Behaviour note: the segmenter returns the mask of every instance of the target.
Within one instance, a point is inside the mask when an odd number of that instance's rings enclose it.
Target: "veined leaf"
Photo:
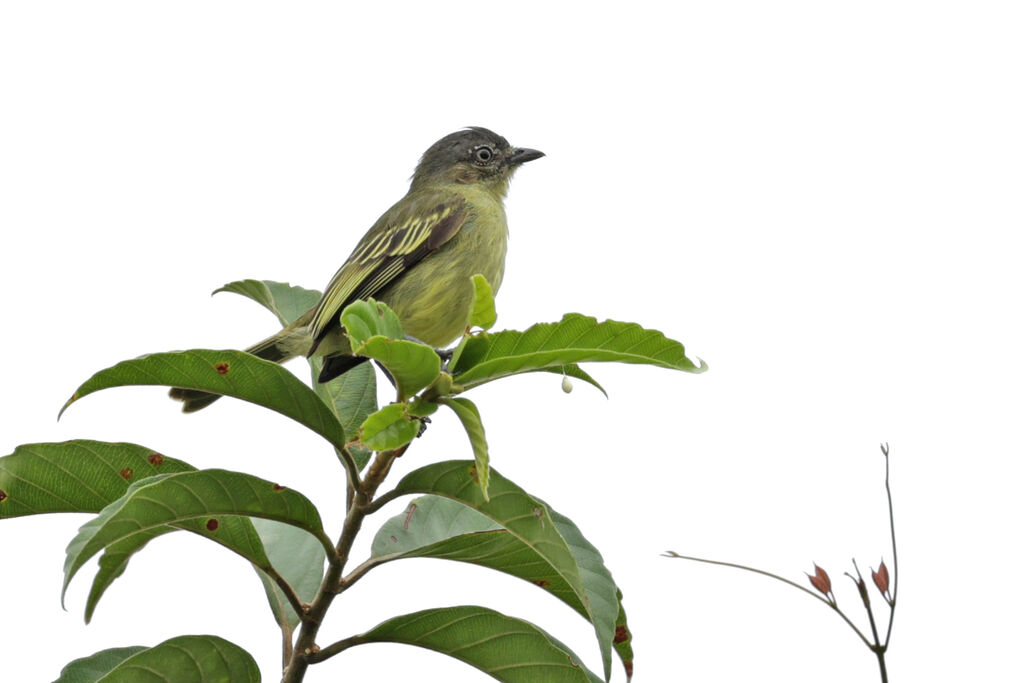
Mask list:
[[[65,668],[58,683],[137,683],[144,681],[167,683],[259,683],[261,679],[258,666],[248,653],[236,645],[216,636],[198,635],[176,637],[150,648],[122,648],[102,651],[90,657],[74,661]],[[130,650],[137,650],[106,671],[101,670]]]
[[[440,359],[432,348],[426,345],[406,339],[397,315],[383,303],[371,299],[364,301],[356,301],[345,308],[341,315],[341,321],[349,337],[354,354],[376,360],[388,371],[398,390],[398,400],[405,400],[431,384],[440,375]]]
[[[476,477],[485,501],[489,499],[488,491],[489,481],[489,455],[486,437],[479,411],[474,403],[465,398],[452,398],[439,401],[452,409],[461,421],[470,441],[476,465]]]
[[[535,683],[539,681],[557,681],[561,683],[598,683],[603,680],[588,670],[577,656],[563,644],[538,627],[526,621],[507,616],[487,608],[475,606],[430,609],[393,618],[354,638],[352,644],[384,642],[404,643],[432,650],[458,659],[505,683]]]
[[[324,437],[338,449],[345,445],[344,430],[335,415],[313,391],[287,370],[276,364],[240,351],[196,350],[152,354],[120,363],[99,372],[80,386],[62,409],[61,414],[73,402],[93,392],[113,387],[136,385],[160,385],[193,389],[236,397],[268,408],[289,417]]]
[[[371,557],[375,564],[411,557],[430,557],[471,563],[518,577],[544,589],[576,611],[594,626],[607,677],[610,673],[610,653],[614,646],[629,671],[632,665],[632,650],[623,650],[615,641],[629,635],[624,612],[621,607],[621,596],[597,549],[585,539],[572,521],[549,508],[553,521],[577,561],[588,600],[585,604],[553,567],[537,552],[489,518],[459,502],[434,496],[424,496],[413,501],[405,511],[384,523],[373,540]]]
[[[636,324],[613,321],[599,322],[594,318],[570,312],[558,323],[543,323],[532,326],[525,331],[507,331],[478,335],[468,339],[454,369],[456,382],[467,389],[506,376],[580,362],[618,362],[644,364],[697,373],[707,369],[702,360],[696,365],[686,356],[683,344],[667,338],[660,332],[643,328]]]
[[[97,517],[85,524],[68,546],[65,573],[64,592],[73,576],[89,558],[98,552],[125,540],[169,524],[194,527],[200,525],[215,538],[218,531],[233,529],[222,517],[251,516],[283,522],[300,528],[314,535],[326,549],[334,547],[323,531],[318,512],[306,498],[298,493],[250,475],[222,470],[201,470],[173,474],[157,475],[133,484],[124,495],[104,508]],[[269,562],[253,531],[253,540],[245,545],[242,555],[259,566],[268,566]]]
[[[393,379],[397,388],[398,400],[405,400],[431,384],[440,374],[440,358],[431,347],[416,342],[404,340],[393,340],[380,336],[374,336],[354,349],[355,354],[374,359],[384,366]]]
[[[372,299],[356,301],[346,307],[341,314],[340,319],[343,326],[352,343],[352,347],[356,348],[374,336],[381,336],[393,340],[405,340],[405,335],[398,317],[384,302],[378,302]]]
[[[372,363],[363,363],[352,368],[329,382],[323,383],[317,382],[324,362],[320,357],[308,358],[312,373],[312,385],[314,390],[334,413],[349,437],[356,434],[366,418],[378,409],[376,377]],[[365,464],[365,458],[361,463],[357,456],[357,463],[360,468]]]
[[[408,405],[403,402],[389,404],[368,417],[360,429],[360,439],[365,445],[374,450],[380,451],[397,449],[411,442],[419,432],[421,424],[418,420],[411,419],[407,412]]]
[[[566,541],[559,532],[546,505],[528,494],[512,482],[506,479],[495,470],[491,470],[489,487],[490,499],[485,499],[479,485],[475,463],[464,461],[446,461],[425,466],[406,475],[395,488],[399,494],[432,494],[458,501],[474,509],[498,523],[525,545],[538,554],[572,590],[583,605],[587,606],[589,602],[578,565]]]
[[[312,372],[312,388],[333,412],[347,434],[355,434],[365,419],[378,408],[375,372],[369,364],[358,365],[330,382],[322,383],[317,382],[324,362],[319,357],[307,358]],[[231,292],[245,296],[259,303],[272,312],[283,326],[287,326],[312,309],[320,299],[321,292],[267,280],[243,280],[226,284],[215,292]],[[356,450],[353,454],[359,467],[364,466],[370,454]]]
[[[149,448],[129,443],[112,443],[87,440],[76,440],[67,442],[27,444],[18,446],[12,454],[0,458],[0,519],[26,515],[61,512],[98,512],[111,502],[121,497],[131,483],[157,474],[191,471],[193,467],[179,460],[165,456]]]
[[[321,296],[321,292],[283,283],[266,280],[247,279],[229,283],[214,291],[214,294],[221,292],[230,292],[244,296],[264,306],[277,317],[282,326],[287,326],[312,309],[318,302]]]
[[[54,683],[95,683],[125,660],[134,655],[147,649],[143,646],[128,646],[130,647],[112,648],[100,651],[88,656],[74,660],[66,665],[62,670],[60,676]]]

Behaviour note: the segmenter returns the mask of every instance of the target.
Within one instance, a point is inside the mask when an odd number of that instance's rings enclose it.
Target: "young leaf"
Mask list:
[[[195,350],[152,354],[132,360],[124,361],[99,372],[80,386],[62,409],[61,414],[73,402],[93,392],[113,387],[136,385],[160,385],[193,389],[236,397],[271,409],[293,419],[322,436],[339,449],[345,445],[344,430],[335,415],[313,391],[287,370],[276,364],[239,351]]]
[[[98,512],[111,502],[121,497],[131,483],[157,474],[190,471],[193,467],[181,461],[163,455],[143,446],[127,443],[113,443],[85,440],[67,442],[27,444],[18,446],[12,454],[0,458],[0,519],[35,514],[63,512]]]
[[[488,493],[489,479],[489,456],[486,438],[479,412],[475,404],[465,398],[453,398],[451,399],[443,399],[439,402],[451,408],[461,421],[469,437],[476,465],[477,479],[485,501],[489,499]]]
[[[84,525],[68,547],[65,568],[64,592],[73,576],[90,557],[102,550],[135,535],[169,524],[182,525],[199,523],[215,538],[222,527],[229,528],[221,518],[225,516],[254,516],[284,522],[303,529],[317,537],[325,548],[333,552],[332,544],[323,531],[318,513],[311,503],[299,493],[247,474],[222,470],[202,470],[155,476],[133,484],[123,496],[103,509],[97,517]],[[246,557],[260,566],[267,566],[268,561],[256,538],[246,551]]]
[[[354,349],[354,353],[377,361],[384,366],[394,381],[400,401],[411,397],[435,381],[440,374],[440,357],[431,347],[412,341],[400,340],[396,341],[380,336],[374,336]]]
[[[421,424],[418,420],[411,419],[406,412],[407,404],[403,403],[391,403],[368,417],[360,429],[360,441],[371,449],[379,451],[394,450],[411,442],[419,432]]]
[[[602,680],[583,665],[579,657],[563,644],[535,625],[484,607],[471,606],[430,609],[393,618],[354,638],[352,644],[384,642],[404,643],[421,647],[454,657],[486,673],[496,680],[508,683],[534,683],[538,681],[557,681],[561,683],[598,683]]]
[[[553,567],[540,554],[485,516],[458,502],[434,496],[425,496],[415,500],[406,511],[388,520],[377,533],[372,544],[372,560],[377,564],[410,557],[431,557],[471,563],[515,576],[542,588],[564,602],[593,624],[603,659],[606,677],[610,674],[610,654],[613,647],[631,664],[632,654],[613,644],[619,634],[628,634],[620,593],[596,548],[587,541],[572,521],[549,508],[553,522],[568,545],[579,566],[587,600],[586,605]]]
[[[383,303],[370,299],[365,301],[356,301],[345,308],[341,315],[341,321],[349,337],[354,354],[376,360],[388,371],[398,390],[398,400],[405,400],[431,384],[440,375],[440,359],[430,346],[406,339],[397,315]]]
[[[130,647],[112,648],[100,651],[88,656],[74,660],[66,665],[62,670],[60,676],[54,683],[93,683],[101,679],[125,660],[134,655],[147,649],[143,646],[128,646]]]
[[[570,588],[585,607],[589,602],[577,562],[565,540],[559,532],[546,505],[529,495],[516,485],[503,477],[496,470],[491,470],[489,488],[490,500],[485,499],[478,483],[475,463],[464,461],[446,461],[425,466],[406,475],[395,488],[398,494],[432,494],[458,501],[480,512],[505,528],[522,543],[537,553]]]
[[[346,307],[341,314],[340,320],[352,343],[353,350],[374,336],[381,336],[393,340],[405,340],[405,335],[398,317],[387,305],[372,299],[356,301]]]
[[[574,363],[589,362],[617,362],[645,364],[696,373],[705,371],[707,366],[701,360],[697,366],[686,356],[683,344],[667,338],[658,331],[645,329],[636,324],[613,321],[599,322],[594,318],[570,312],[560,322],[536,324],[525,331],[506,331],[475,336],[468,340],[454,368],[456,382],[467,389],[506,376]]]
[[[474,288],[474,300],[469,323],[471,327],[477,327],[488,330],[495,324],[497,317],[492,287],[483,275],[476,274],[472,277]]]
[[[287,326],[314,307],[321,297],[321,292],[283,283],[266,280],[247,279],[228,283],[212,293],[229,292],[244,296],[264,306],[277,317],[282,326]]]
[[[150,648],[146,648],[126,658],[102,677],[93,680],[104,683],[137,683],[141,681],[161,681],[168,683],[258,683],[261,679],[257,664],[245,650],[219,637],[206,635],[176,637]],[[68,683],[83,683],[91,679],[68,679]]]

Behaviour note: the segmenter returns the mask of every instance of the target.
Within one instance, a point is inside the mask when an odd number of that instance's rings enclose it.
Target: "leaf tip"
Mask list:
[[[77,390],[65,403],[60,410],[58,414],[57,419],[59,421],[66,410],[71,404],[79,399],[80,395]]]

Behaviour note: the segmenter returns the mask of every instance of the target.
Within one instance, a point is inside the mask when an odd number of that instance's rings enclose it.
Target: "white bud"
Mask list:
[[[566,393],[571,393],[573,389],[573,385],[570,380],[568,376],[563,375],[561,386],[562,390]]]

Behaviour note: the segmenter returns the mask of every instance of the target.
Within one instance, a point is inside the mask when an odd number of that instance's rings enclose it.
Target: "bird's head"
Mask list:
[[[521,164],[543,157],[544,153],[533,149],[512,147],[504,137],[482,127],[472,127],[448,135],[434,143],[423,155],[415,171],[412,182],[413,187],[437,184],[483,184],[503,195],[514,172]]]

